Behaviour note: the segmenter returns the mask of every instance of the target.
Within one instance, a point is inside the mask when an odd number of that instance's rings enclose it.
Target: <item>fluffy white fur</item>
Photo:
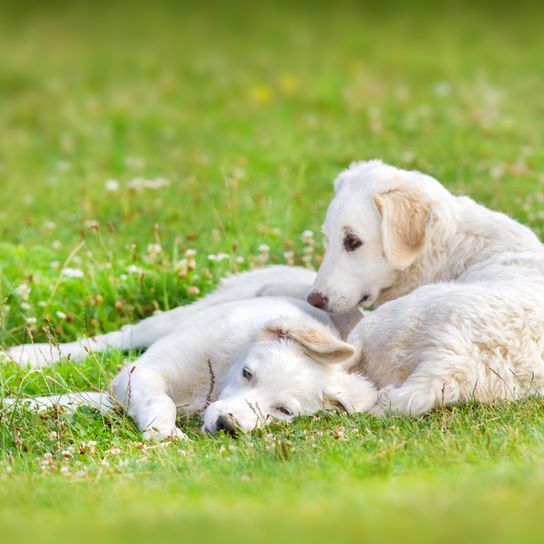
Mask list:
[[[347,361],[354,353],[354,347],[341,340],[328,315],[312,308],[301,300],[275,297],[264,297],[218,305],[203,312],[193,320],[154,344],[137,362],[128,364],[113,382],[113,394],[134,419],[146,438],[154,437],[181,436],[181,432],[175,425],[177,413],[198,413],[205,409],[203,430],[212,433],[222,429],[229,431],[237,428],[249,430],[276,420],[288,420],[339,405],[349,412],[369,409],[376,401],[376,391],[371,382],[356,374],[348,374],[340,363]]]
[[[201,312],[219,304],[263,296],[285,296],[304,299],[316,277],[316,273],[303,267],[272,266],[265,268],[237,274],[222,280],[219,286],[214,292],[190,305],[182,306],[146,319],[134,325],[125,326],[122,330],[90,338],[86,338],[73,342],[55,345],[50,343],[38,343],[15,346],[8,349],[6,357],[22,366],[37,368],[48,366],[56,363],[63,358],[74,360],[81,360],[93,352],[97,353],[115,349],[124,350],[146,348],[176,329],[179,324],[189,322]],[[361,316],[359,312],[353,311],[333,316],[334,323],[344,339]]]
[[[288,420],[323,409],[341,408],[349,412],[367,410],[376,403],[376,389],[369,381],[356,373],[348,373],[342,364],[354,355],[354,348],[341,339],[340,329],[345,336],[361,315],[356,311],[342,316],[331,316],[307,304],[302,300],[316,274],[300,268],[272,267],[266,269],[240,274],[224,281],[216,292],[191,305],[158,315],[123,330],[94,338],[57,346],[27,345],[9,349],[9,357],[21,364],[40,366],[52,364],[62,357],[83,358],[89,350],[102,351],[113,348],[125,349],[152,346],[138,360],[125,366],[112,383],[112,397],[102,393],[75,393],[30,399],[7,399],[10,404],[22,402],[37,408],[58,404],[68,407],[89,405],[108,411],[117,401],[132,416],[146,439],[185,436],[176,425],[177,414],[203,413],[203,430],[214,433],[218,430],[249,430],[276,420]],[[271,295],[275,294],[292,295],[299,299]]]
[[[379,307],[362,320],[350,334],[348,341],[359,348],[358,368],[381,388],[375,414],[387,411],[404,414],[419,414],[440,405],[473,400],[485,402],[543,393],[544,386],[544,248],[532,231],[503,214],[491,211],[468,198],[452,196],[438,181],[421,173],[401,170],[377,161],[354,164],[335,181],[336,194],[329,207],[323,229],[328,242],[325,257],[308,300],[332,312],[348,311],[363,302]]]

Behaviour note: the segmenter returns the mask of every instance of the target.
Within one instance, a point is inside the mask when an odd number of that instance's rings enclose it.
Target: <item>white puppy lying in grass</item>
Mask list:
[[[336,194],[328,209],[323,229],[328,242],[325,256],[308,301],[316,306],[331,312],[346,312],[361,304],[379,306],[355,327],[348,339],[360,352],[357,368],[381,388],[376,413],[387,411],[402,414],[420,414],[441,405],[472,401],[488,402],[499,399],[513,399],[544,393],[544,247],[532,231],[503,214],[491,211],[468,198],[454,196],[435,179],[419,172],[401,170],[377,161],[353,164],[335,180]]]
[[[312,414],[322,409],[342,409],[348,412],[366,411],[376,403],[376,389],[367,379],[355,373],[348,373],[344,365],[354,354],[354,348],[342,340],[331,316],[296,298],[264,296],[245,298],[277,291],[304,295],[314,274],[304,269],[280,267],[237,275],[227,280],[219,290],[198,302],[148,319],[137,325],[93,339],[55,346],[41,345],[18,346],[9,351],[11,358],[23,364],[47,365],[66,355],[76,359],[85,356],[88,350],[103,351],[113,347],[125,349],[152,345],[137,361],[126,365],[112,383],[112,399],[104,393],[74,393],[53,397],[42,397],[24,401],[36,406],[90,404],[102,410],[109,410],[116,400],[133,418],[146,439],[185,436],[176,425],[177,414],[203,414],[205,432],[250,430],[273,421],[291,420],[300,415]],[[357,319],[356,313],[338,318],[337,323],[347,331]]]

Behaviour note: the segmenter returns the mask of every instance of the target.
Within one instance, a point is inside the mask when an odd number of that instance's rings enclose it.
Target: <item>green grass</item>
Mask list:
[[[332,193],[332,177],[352,160],[378,157],[401,166],[426,170],[457,192],[465,192],[543,232],[544,130],[541,13],[518,4],[514,14],[499,6],[432,9],[424,3],[357,7],[349,3],[260,6],[228,3],[213,6],[117,4],[53,3],[48,9],[8,2],[1,4],[0,39],[0,346],[29,341],[64,340],[113,329],[210,292],[223,274],[260,264],[260,244],[270,246],[268,263],[303,260],[303,230],[316,232],[316,253],[309,264],[317,266],[322,248],[317,232]],[[201,436],[195,419],[183,423],[192,441],[155,447],[143,446],[133,426],[119,414],[106,417],[82,408],[73,418],[59,411],[41,415],[3,408],[0,417],[0,524],[3,538],[172,540],[204,538],[236,542],[263,539],[378,541],[539,541],[541,504],[544,499],[544,410],[540,399],[508,405],[456,407],[416,419],[323,415],[236,439]],[[3,395],[29,395],[104,387],[124,359],[116,353],[37,372],[3,365],[0,386]],[[168,179],[170,184],[155,190],[131,188],[135,179]],[[186,272],[180,263],[188,249],[196,249],[196,269]],[[84,271],[83,279],[60,275],[63,265]],[[230,258],[217,263],[206,256],[226,252]],[[119,190],[106,192],[106,181],[117,180]]]

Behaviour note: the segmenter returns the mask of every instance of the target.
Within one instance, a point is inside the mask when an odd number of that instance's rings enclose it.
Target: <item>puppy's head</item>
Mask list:
[[[326,244],[325,256],[307,300],[310,304],[335,313],[347,312],[358,305],[369,306],[377,299],[381,291],[394,285],[401,273],[412,265],[424,247],[427,237],[427,229],[431,212],[432,193],[442,189],[436,180],[419,173],[400,170],[377,161],[355,164],[340,175],[335,182],[336,194],[329,207],[323,227]]]
[[[262,329],[255,341],[251,343],[227,376],[226,384],[217,401],[211,404],[205,412],[203,430],[212,433],[220,431],[234,432],[239,430],[248,431],[275,421],[291,421],[298,416],[312,414],[322,409],[342,409],[348,412],[363,411],[375,404],[376,392],[374,387],[367,379],[355,374],[348,374],[341,364],[354,356],[355,348],[335,337],[323,326],[305,327],[283,320],[275,320]]]

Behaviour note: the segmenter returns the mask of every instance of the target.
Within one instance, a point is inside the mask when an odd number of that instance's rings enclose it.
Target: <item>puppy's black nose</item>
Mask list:
[[[225,416],[219,416],[216,422],[216,432],[223,431],[232,435],[236,434],[237,428],[232,418]]]
[[[313,306],[318,308],[323,309],[327,306],[328,302],[328,297],[324,295],[319,291],[313,291],[309,293],[307,298],[307,302]]]

